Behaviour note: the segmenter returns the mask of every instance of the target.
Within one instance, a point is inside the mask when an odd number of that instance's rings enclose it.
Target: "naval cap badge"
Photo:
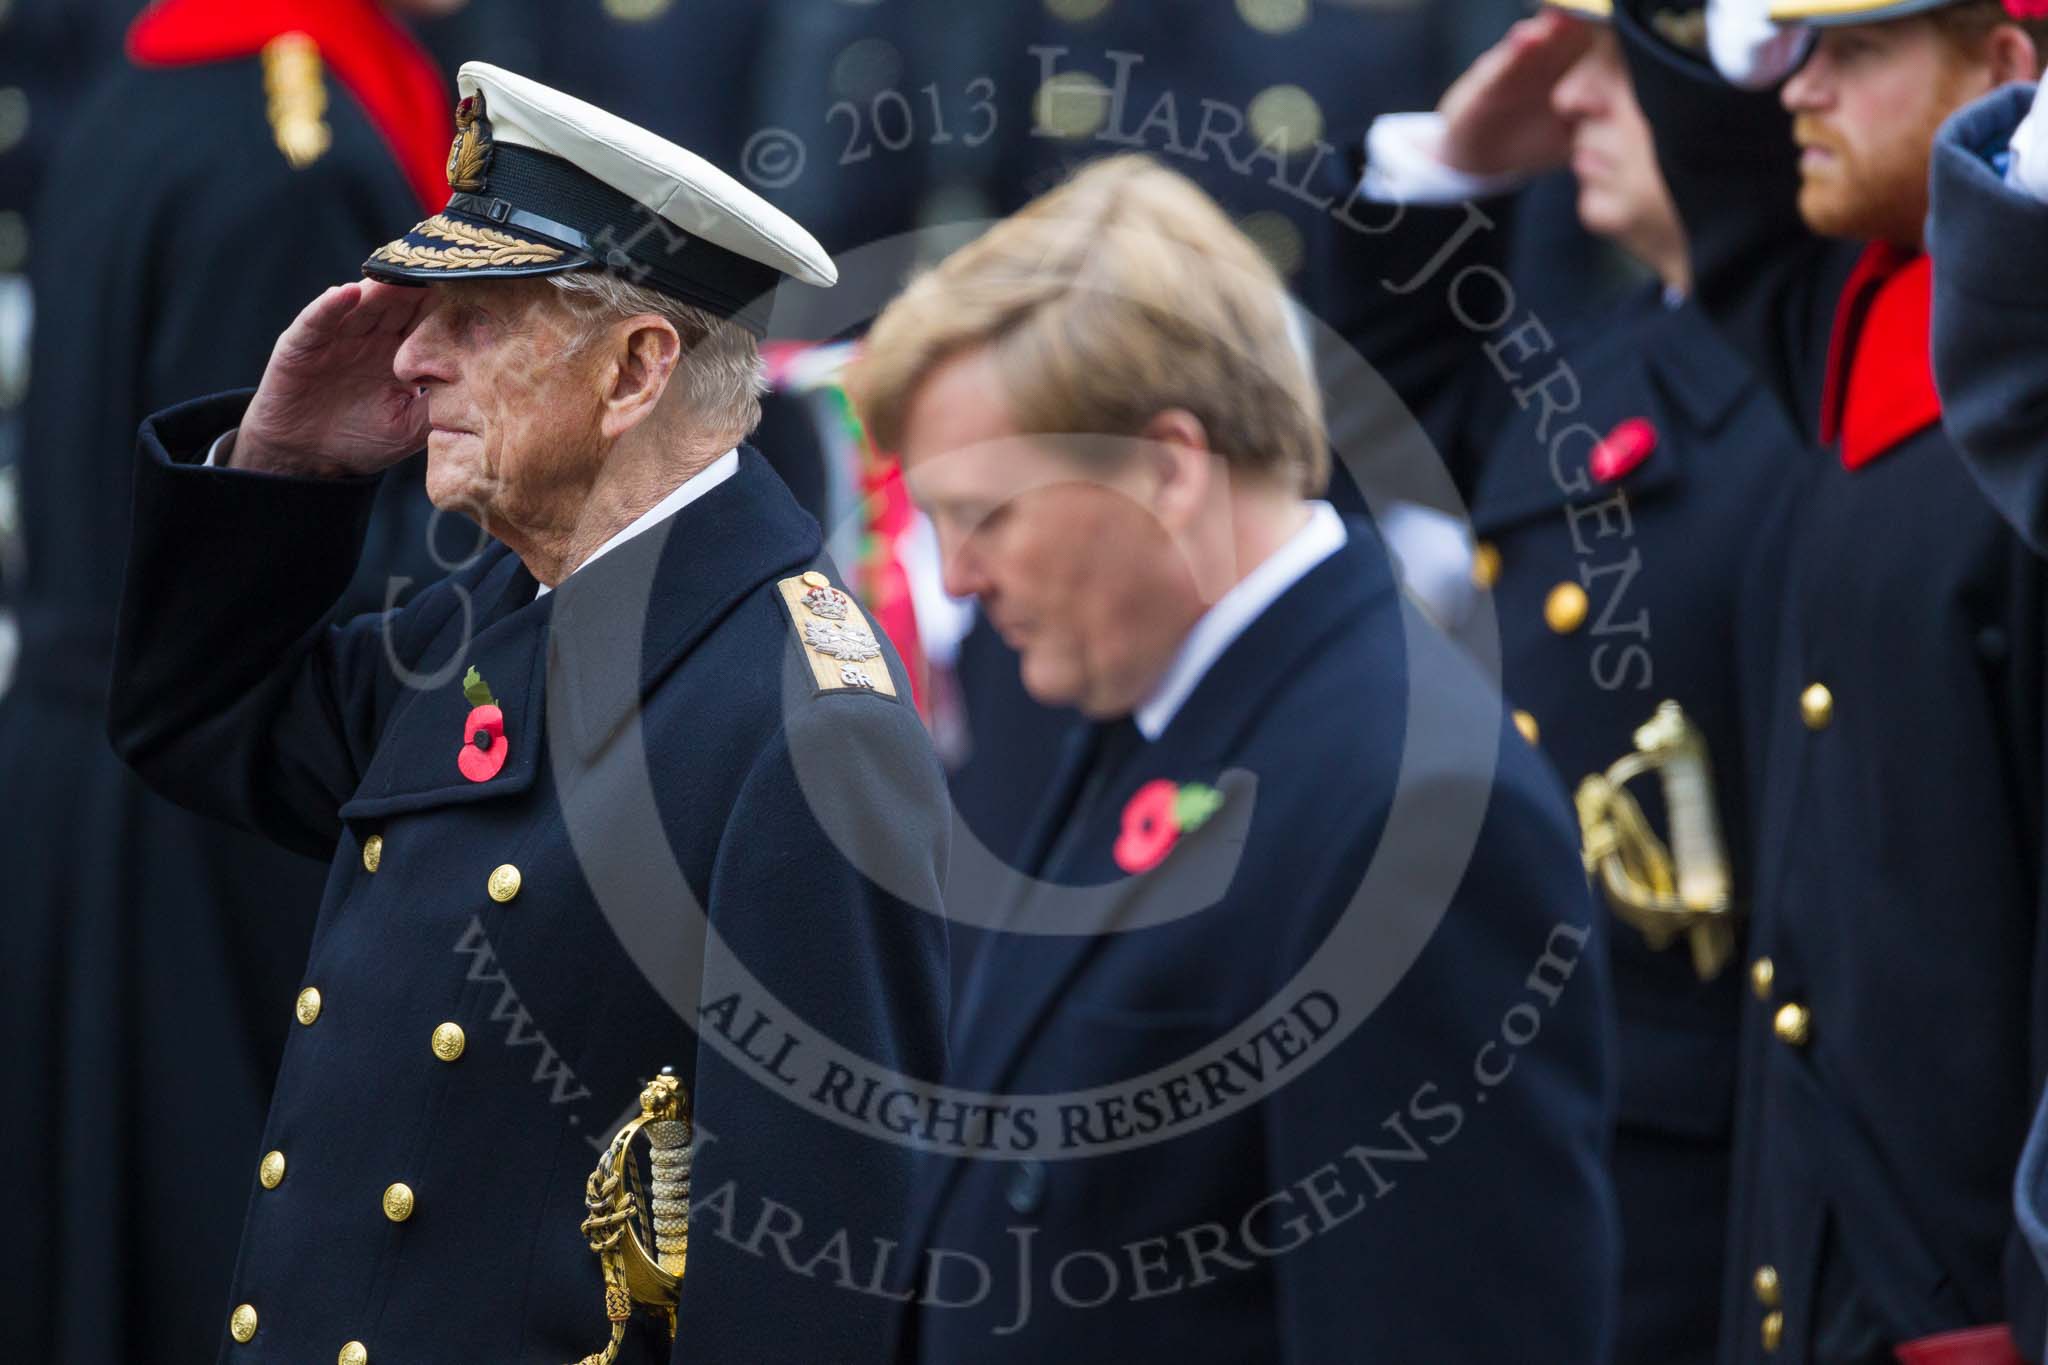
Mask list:
[[[446,170],[447,182],[453,190],[480,193],[486,186],[486,179],[493,156],[493,145],[483,92],[479,91],[463,98],[456,108],[457,133],[449,152]]]

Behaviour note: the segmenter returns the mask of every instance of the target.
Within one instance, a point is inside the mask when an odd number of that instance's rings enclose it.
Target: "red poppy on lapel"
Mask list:
[[[1112,852],[1118,867],[1128,874],[1141,874],[1159,865],[1182,836],[1200,827],[1222,803],[1222,793],[1203,784],[1178,784],[1166,779],[1157,779],[1141,786],[1124,808],[1120,833]]]
[[[1589,469],[1595,479],[1603,483],[1611,483],[1619,480],[1641,465],[1656,449],[1659,439],[1654,425],[1644,418],[1632,418],[1618,424],[1595,448],[1590,458]]]
[[[509,744],[506,739],[502,711],[473,665],[464,676],[463,695],[473,705],[465,722],[462,748],[458,752],[457,764],[463,776],[473,782],[486,782],[500,772],[509,754]]]

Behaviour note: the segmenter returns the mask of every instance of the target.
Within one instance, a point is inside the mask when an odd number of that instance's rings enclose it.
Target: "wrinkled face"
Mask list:
[[[918,390],[907,412],[901,454],[908,487],[937,528],[949,594],[976,597],[995,629],[1019,652],[1024,688],[1042,704],[1074,706],[1096,719],[1127,714],[1155,687],[1188,623],[1164,607],[1187,593],[1187,569],[1172,539],[1140,499],[1133,477],[1138,462],[1098,448],[1090,461],[1046,438],[1020,435],[993,361],[984,351],[969,351],[937,367]]]
[[[1640,107],[1615,34],[1604,27],[1594,37],[1591,47],[1553,90],[1552,107],[1572,127],[1572,170],[1579,185],[1578,212],[1587,231],[1630,245],[1678,235],[1679,219],[1657,163],[1651,128]]]
[[[1963,103],[1990,88],[1988,71],[1969,61],[1928,20],[1914,17],[1887,22],[1823,29],[1809,63],[1784,87],[1783,103],[1795,116],[1794,136],[1802,150],[1799,208],[1808,226],[1825,235],[1887,242],[1910,249],[1920,246],[1928,204],[1927,186],[1933,139],[1942,121]]]
[[[497,535],[506,527],[544,528],[560,524],[565,510],[579,505],[603,453],[599,432],[601,386],[594,359],[580,355],[576,344],[585,334],[543,280],[486,280],[432,285],[429,304],[393,359],[399,381],[424,390],[428,406],[427,491],[435,506],[469,515]]]

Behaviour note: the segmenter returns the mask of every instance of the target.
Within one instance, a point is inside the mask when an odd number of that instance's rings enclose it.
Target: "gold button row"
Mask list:
[[[1831,690],[1824,684],[1816,682],[1807,687],[1801,694],[1799,702],[1802,719],[1809,729],[1817,732],[1826,729],[1831,723],[1834,706]]]
[[[1470,571],[1472,583],[1480,589],[1491,589],[1498,581],[1501,570],[1501,556],[1497,546],[1490,542],[1482,541],[1475,546]]]
[[[1552,632],[1561,635],[1572,634],[1585,621],[1589,610],[1589,596],[1578,583],[1566,581],[1555,585],[1547,595],[1543,611],[1546,624]]]
[[[1767,1311],[1761,1320],[1760,1331],[1762,1348],[1767,1352],[1775,1352],[1779,1347],[1783,1335],[1784,1316],[1779,1307],[1782,1298],[1780,1277],[1774,1266],[1765,1263],[1756,1269],[1752,1278],[1752,1289],[1757,1300]]]
[[[244,1303],[239,1305],[232,1311],[230,1321],[230,1335],[237,1343],[246,1344],[252,1340],[256,1332],[259,1321],[257,1311],[252,1304]],[[368,1365],[369,1355],[366,1347],[359,1341],[350,1341],[343,1345],[337,1356],[338,1365]]]
[[[1802,1047],[1809,1041],[1811,1032],[1811,1012],[1807,1007],[1794,1003],[1787,1003],[1780,1008],[1774,1017],[1773,1026],[1776,1037],[1789,1046]]]
[[[516,897],[521,887],[522,878],[519,869],[514,865],[508,863],[496,867],[487,877],[486,890],[493,901],[507,903]],[[361,853],[363,867],[368,873],[375,874],[381,866],[384,843],[383,835],[373,833],[363,841]],[[823,576],[813,573],[805,579],[816,577],[823,583]]]
[[[1590,604],[1587,592],[1579,583],[1566,580],[1555,585],[1546,596],[1542,614],[1548,628],[1558,635],[1572,634],[1582,626],[1589,613]],[[1502,571],[1502,558],[1498,546],[1490,541],[1479,541],[1474,548],[1469,572],[1472,583],[1481,590],[1489,590],[1497,585]]]
[[[466,1047],[466,1033],[459,1024],[449,1021],[439,1025],[434,1029],[430,1039],[430,1047],[434,1056],[443,1062],[452,1063],[461,1057]]]
[[[499,903],[509,903],[519,894],[522,880],[519,868],[508,863],[499,866],[490,873],[487,882],[487,892],[492,900]]]
[[[1759,1001],[1768,1002],[1772,997],[1772,991],[1775,979],[1775,966],[1773,960],[1766,955],[1756,959],[1751,965],[1750,976],[1753,992]]]

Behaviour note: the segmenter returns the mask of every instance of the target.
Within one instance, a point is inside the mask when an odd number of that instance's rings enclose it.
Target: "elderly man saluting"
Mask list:
[[[758,337],[779,278],[830,285],[833,265],[801,228],[686,150],[512,73],[465,65],[448,206],[365,263],[372,281],[328,290],[281,337],[257,392],[191,402],[146,423],[110,724],[116,747],[160,791],[332,863],[262,1152],[250,1152],[249,1204],[222,1361],[582,1361],[874,1359],[886,1300],[792,1257],[793,1219],[889,1238],[908,1197],[907,1153],[797,1107],[826,1054],[928,1079],[943,1067],[947,968],[936,886],[946,853],[942,784],[897,661],[820,561],[820,530],[743,438],[758,417]],[[353,569],[379,474],[425,442],[433,501],[475,518],[496,542],[400,612],[322,627]],[[764,1254],[755,1213],[773,1211],[778,1257]],[[629,1120],[654,1153],[608,1143]],[[685,1246],[692,1176],[703,1233]]]

